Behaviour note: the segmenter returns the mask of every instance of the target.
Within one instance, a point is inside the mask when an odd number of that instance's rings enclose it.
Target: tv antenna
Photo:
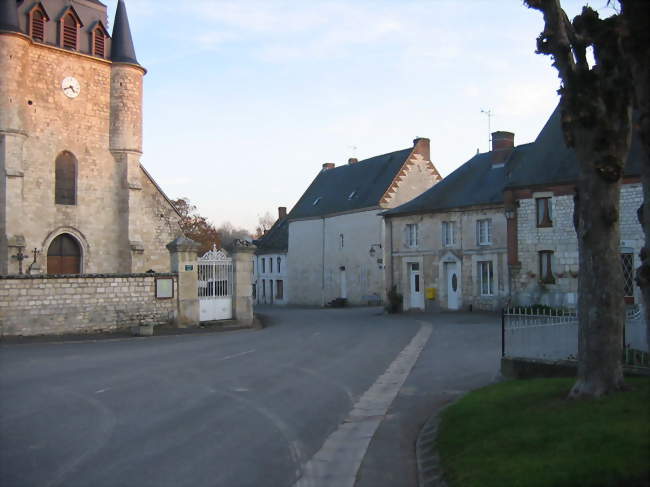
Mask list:
[[[490,145],[491,147],[491,119],[493,115],[492,111],[491,109],[485,110],[481,109],[481,113],[485,114],[487,116],[488,122],[488,147],[487,151],[489,152],[491,150]]]

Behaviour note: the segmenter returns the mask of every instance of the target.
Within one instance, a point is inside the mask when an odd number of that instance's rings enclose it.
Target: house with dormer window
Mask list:
[[[430,159],[429,138],[416,138],[412,147],[359,161],[352,157],[347,164],[338,167],[331,162],[324,165],[288,216],[287,274],[284,289],[288,290],[287,299],[289,304],[302,305],[324,305],[338,298],[342,298],[352,305],[380,304],[384,293],[383,267],[384,263],[383,237],[384,227],[380,212],[407,202],[442,180]],[[412,242],[416,246],[418,238],[417,229],[413,229]]]

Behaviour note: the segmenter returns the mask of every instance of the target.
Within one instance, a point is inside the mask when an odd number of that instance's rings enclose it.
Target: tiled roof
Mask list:
[[[321,171],[316,177],[295,206],[289,214],[289,219],[309,218],[379,206],[382,197],[393,181],[396,175],[407,160],[413,149],[410,148],[370,158],[353,164],[349,164]]]

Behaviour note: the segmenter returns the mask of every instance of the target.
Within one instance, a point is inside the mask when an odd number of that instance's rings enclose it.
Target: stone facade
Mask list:
[[[508,291],[507,266],[506,221],[502,204],[482,207],[458,208],[415,215],[401,216],[397,215],[386,219],[386,228],[384,246],[388,255],[392,256],[387,263],[385,271],[387,290],[395,284],[397,291],[404,296],[404,309],[444,310],[449,309],[476,309],[495,310],[500,308],[507,299]],[[477,237],[477,220],[490,221],[490,235],[489,243],[479,245]],[[490,262],[492,273],[482,290],[479,274],[479,263]],[[457,276],[457,293],[455,298],[450,297],[451,277],[447,275],[453,268]],[[443,222],[452,223],[454,236],[445,242],[443,238]],[[417,225],[417,242],[412,242],[406,225]],[[417,287],[414,274],[419,274]]]
[[[142,86],[145,70],[137,65],[120,63],[35,41],[20,33],[0,32],[0,274],[18,273],[18,262],[14,257],[21,248],[31,261],[33,248],[39,251],[36,267],[47,273],[47,255],[51,242],[62,233],[71,236],[80,247],[81,273],[142,272],[152,269],[159,272],[169,271],[169,259],[164,245],[180,234],[179,216],[170,202],[139,163],[142,151]],[[76,161],[74,204],[55,204],[55,160],[65,151],[72,153]],[[73,76],[80,84],[80,93],[75,98],[68,97],[62,88],[62,79]]]
[[[548,191],[533,192],[530,197],[517,199],[516,219],[519,268],[515,268],[513,274],[513,303],[519,305],[540,304],[575,308],[577,302],[577,291],[579,266],[578,245],[576,234],[573,224],[573,201],[572,188],[566,187]],[[638,256],[644,241],[643,232],[636,215],[637,210],[641,205],[643,198],[641,184],[637,182],[623,185],[621,189],[620,210],[621,254],[631,255],[633,270],[641,264]],[[537,227],[535,198],[551,197],[552,227]],[[555,283],[544,283],[540,282],[539,253],[545,251],[553,252],[551,265]],[[638,287],[634,284],[633,302],[640,303],[640,293]]]
[[[175,322],[177,313],[177,276],[172,274],[138,274],[130,275],[40,276],[14,276],[0,279],[0,336],[15,336],[52,335],[72,333],[83,333],[124,329],[137,325],[167,324]],[[156,299],[156,278],[172,278],[174,285],[174,297],[170,299]]]

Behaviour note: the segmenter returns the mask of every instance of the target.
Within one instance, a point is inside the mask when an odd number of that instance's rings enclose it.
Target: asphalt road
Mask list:
[[[498,372],[499,330],[494,314],[383,315],[379,308],[315,310],[266,308],[262,312],[270,318],[265,330],[63,343],[17,344],[0,346],[0,484],[4,486],[141,486],[259,486],[280,487],[298,485],[341,487],[348,481],[339,472],[353,472],[356,487],[408,487],[417,485],[414,450],[417,433],[430,414],[469,389],[489,383]]]

